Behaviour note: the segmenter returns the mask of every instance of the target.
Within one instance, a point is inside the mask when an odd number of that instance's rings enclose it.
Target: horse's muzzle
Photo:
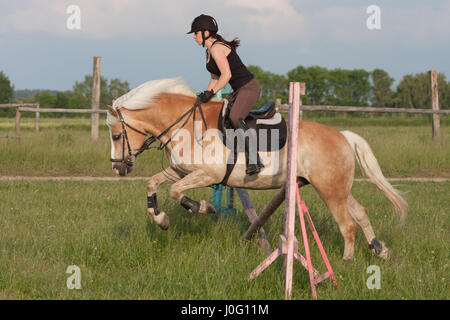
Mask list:
[[[119,175],[123,177],[124,176],[125,176],[129,173],[131,173],[133,169],[133,165],[132,163],[128,164],[124,162],[114,162],[112,166],[113,169],[116,173],[118,170]]]

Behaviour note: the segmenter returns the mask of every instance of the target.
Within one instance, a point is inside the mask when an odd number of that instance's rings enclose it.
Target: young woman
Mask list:
[[[200,101],[203,103],[208,102],[215,94],[229,83],[233,91],[226,99],[234,103],[229,115],[234,128],[246,131],[249,129],[245,119],[259,98],[261,89],[258,82],[242,62],[235,50],[241,42],[236,38],[230,42],[226,41],[223,37],[218,34],[218,26],[214,18],[210,16],[202,14],[194,19],[191,26],[191,31],[187,34],[194,33],[194,40],[200,45],[207,48],[206,53],[206,68],[211,74],[211,79],[206,90],[199,94]],[[256,162],[253,155],[249,158],[249,143],[257,143],[252,139],[245,139],[246,166],[247,164],[246,173],[249,175],[257,174],[264,167],[258,154],[256,154]]]

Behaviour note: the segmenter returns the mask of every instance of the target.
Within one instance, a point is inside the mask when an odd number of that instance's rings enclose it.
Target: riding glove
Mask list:
[[[213,90],[206,90],[204,91],[198,95],[198,97],[201,103],[205,103],[209,101],[215,94]]]

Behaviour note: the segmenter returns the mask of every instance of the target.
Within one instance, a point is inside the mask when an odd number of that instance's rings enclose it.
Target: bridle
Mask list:
[[[155,136],[151,136],[146,139],[143,144],[137,151],[135,154],[132,154],[131,148],[126,128],[127,127],[138,133],[147,137],[147,133],[141,131],[135,128],[126,122],[125,121],[121,112],[119,108],[117,108],[116,111],[118,115],[121,124],[122,130],[120,134],[122,137],[122,159],[118,159],[110,158],[110,162],[119,162],[127,165],[128,166],[132,166],[135,161],[136,157],[143,152],[148,149],[150,149],[151,144],[153,144],[156,140]],[[125,143],[127,144],[128,150],[128,156],[129,157],[125,158]]]
[[[147,138],[148,134],[135,128],[129,124],[125,121],[119,107],[115,109],[118,115],[121,124],[122,130],[120,134],[122,137],[122,159],[118,159],[110,158],[110,162],[117,163],[119,162],[131,167],[135,161],[138,155],[139,155],[146,150],[150,149],[152,144],[159,139],[160,144],[156,149],[160,150],[164,149],[167,145],[178,132],[184,127],[193,114],[193,123],[195,123],[195,113],[197,108],[199,109],[203,122],[207,130],[207,126],[199,98],[197,97],[193,107],[192,107],[167,128],[163,132],[157,136],[151,135]],[[135,154],[132,153],[130,144],[127,132],[126,127],[142,135],[147,137],[144,142],[142,146],[137,150]],[[165,135],[177,124],[186,117],[186,119],[178,130],[164,143],[161,142],[160,139]],[[128,150],[128,156],[129,157],[125,158],[125,143],[127,144]],[[195,135],[195,129],[194,131],[194,137]],[[200,141],[196,139],[198,143]]]

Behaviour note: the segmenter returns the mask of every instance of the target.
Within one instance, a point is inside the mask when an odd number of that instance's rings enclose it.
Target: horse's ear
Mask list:
[[[117,112],[112,106],[108,105],[107,107],[108,109],[108,113],[116,118],[118,118],[118,116]]]

